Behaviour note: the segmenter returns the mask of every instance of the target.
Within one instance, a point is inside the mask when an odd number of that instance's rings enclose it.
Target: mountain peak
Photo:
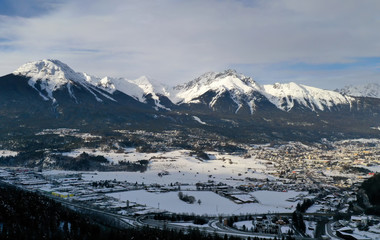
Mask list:
[[[367,84],[357,85],[353,85],[345,86],[345,87],[341,89],[340,89],[335,90],[339,92],[342,94],[359,97],[365,97],[380,98],[380,84],[376,83],[369,83]]]
[[[228,89],[236,87],[236,85],[245,85],[249,86],[254,85],[252,86],[258,87],[258,85],[251,77],[247,77],[233,69],[228,69],[222,72],[209,72],[205,73],[199,77],[191,81],[186,84],[176,86],[175,89],[180,90],[194,88],[194,87],[198,88],[202,86],[208,86],[212,87],[213,84],[216,88],[216,85],[222,85]]]
[[[323,111],[327,109],[330,110],[335,106],[342,104],[349,104],[352,99],[334,91],[326,90],[321,89],[291,82],[289,83],[276,83],[272,85],[263,85],[263,94],[275,105],[280,109],[286,111],[290,111],[294,107],[296,102],[301,105],[312,110],[312,111],[319,110]]]
[[[45,59],[40,61],[30,62],[20,66],[16,71],[12,72],[16,75],[20,75],[32,78],[36,80],[44,80],[48,79],[57,83],[65,83],[69,80],[75,81],[81,79],[80,74],[77,73],[66,64],[58,60],[52,59]]]
[[[218,79],[229,77],[231,77],[240,80],[246,84],[256,84],[256,82],[250,77],[248,77],[242,74],[237,72],[236,70],[232,69],[228,69],[223,72],[216,74],[215,78]]]
[[[30,62],[25,64],[19,67],[13,74],[23,76],[29,78],[28,84],[36,90],[43,99],[47,101],[52,100],[54,104],[56,101],[52,93],[64,86],[66,86],[71,98],[76,99],[72,91],[72,85],[79,85],[83,87],[89,91],[94,96],[97,101],[102,101],[90,88],[92,87],[87,82],[91,77],[83,73],[77,73],[66,64],[58,60],[52,59],[45,59],[40,61]]]
[[[174,88],[177,92],[175,102],[180,102],[189,103],[200,96],[209,91],[213,91],[217,93],[220,93],[228,91],[237,99],[241,99],[239,96],[250,94],[255,91],[258,91],[262,88],[251,77],[247,77],[242,74],[237,73],[236,70],[229,69],[219,73],[213,72],[209,72],[204,74],[190,82],[186,84],[177,86]]]

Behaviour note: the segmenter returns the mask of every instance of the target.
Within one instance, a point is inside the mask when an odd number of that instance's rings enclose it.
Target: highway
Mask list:
[[[333,233],[333,232],[331,228],[331,226],[332,222],[328,222],[325,226],[326,230],[326,235],[330,237],[333,240],[338,240],[343,239],[338,237]]]

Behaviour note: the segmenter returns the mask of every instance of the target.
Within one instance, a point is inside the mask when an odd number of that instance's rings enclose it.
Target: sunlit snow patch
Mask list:
[[[193,116],[193,119],[203,125],[207,125],[207,123],[203,122],[199,117],[195,116]]]

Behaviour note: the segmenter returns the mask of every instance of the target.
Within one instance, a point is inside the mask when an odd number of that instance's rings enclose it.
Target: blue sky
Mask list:
[[[15,17],[28,17],[26,18],[37,17],[46,14],[51,11],[55,10],[59,5],[60,2],[63,3],[65,2],[62,0],[48,0],[50,1],[42,0],[1,0],[0,3],[1,8],[0,9],[0,15],[10,16]]]
[[[248,76],[252,76],[259,84],[271,84],[277,82],[294,82],[329,89],[334,89],[350,84],[359,84],[373,82],[380,83],[380,6],[380,2],[376,0],[363,1],[343,0],[288,0],[284,1],[246,0],[193,0],[189,1],[171,0],[148,0],[142,1],[124,0],[0,0],[0,75],[8,74],[24,63],[49,58],[59,59],[76,70],[99,76],[107,76],[134,78],[145,75],[164,83],[173,85],[191,80],[207,71],[222,71],[231,67]]]

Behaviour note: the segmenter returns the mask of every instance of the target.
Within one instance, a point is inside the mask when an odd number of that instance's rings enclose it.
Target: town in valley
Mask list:
[[[122,222],[128,227],[145,226],[175,229],[199,228],[201,231],[245,238],[252,237],[274,238],[293,237],[297,239],[339,239],[345,236],[350,236],[356,239],[376,239],[380,232],[380,218],[370,214],[365,208],[371,208],[371,204],[361,188],[362,183],[380,171],[380,139],[359,139],[332,141],[323,140],[319,143],[309,144],[298,142],[259,144],[246,144],[229,141],[224,143],[194,136],[192,142],[194,150],[188,150],[178,147],[178,143],[182,139],[177,131],[161,133],[142,131],[117,131],[124,137],[138,136],[147,145],[133,147],[127,146],[119,139],[104,141],[103,137],[81,132],[75,129],[46,129],[35,136],[72,136],[83,139],[81,147],[67,152],[59,151],[48,151],[42,164],[31,167],[21,167],[3,166],[0,171],[1,184],[12,185],[25,190],[39,193],[56,200],[67,206],[86,212],[95,211]],[[58,156],[74,158],[96,157],[106,159],[99,164],[105,168],[86,170],[59,169],[54,164]],[[229,144],[229,151],[195,150],[201,145],[216,146]],[[0,150],[1,159],[9,161],[18,156],[18,152],[7,149]],[[118,171],[107,166],[114,167],[132,163],[142,167],[126,171]],[[10,142],[2,144],[9,146]]]

